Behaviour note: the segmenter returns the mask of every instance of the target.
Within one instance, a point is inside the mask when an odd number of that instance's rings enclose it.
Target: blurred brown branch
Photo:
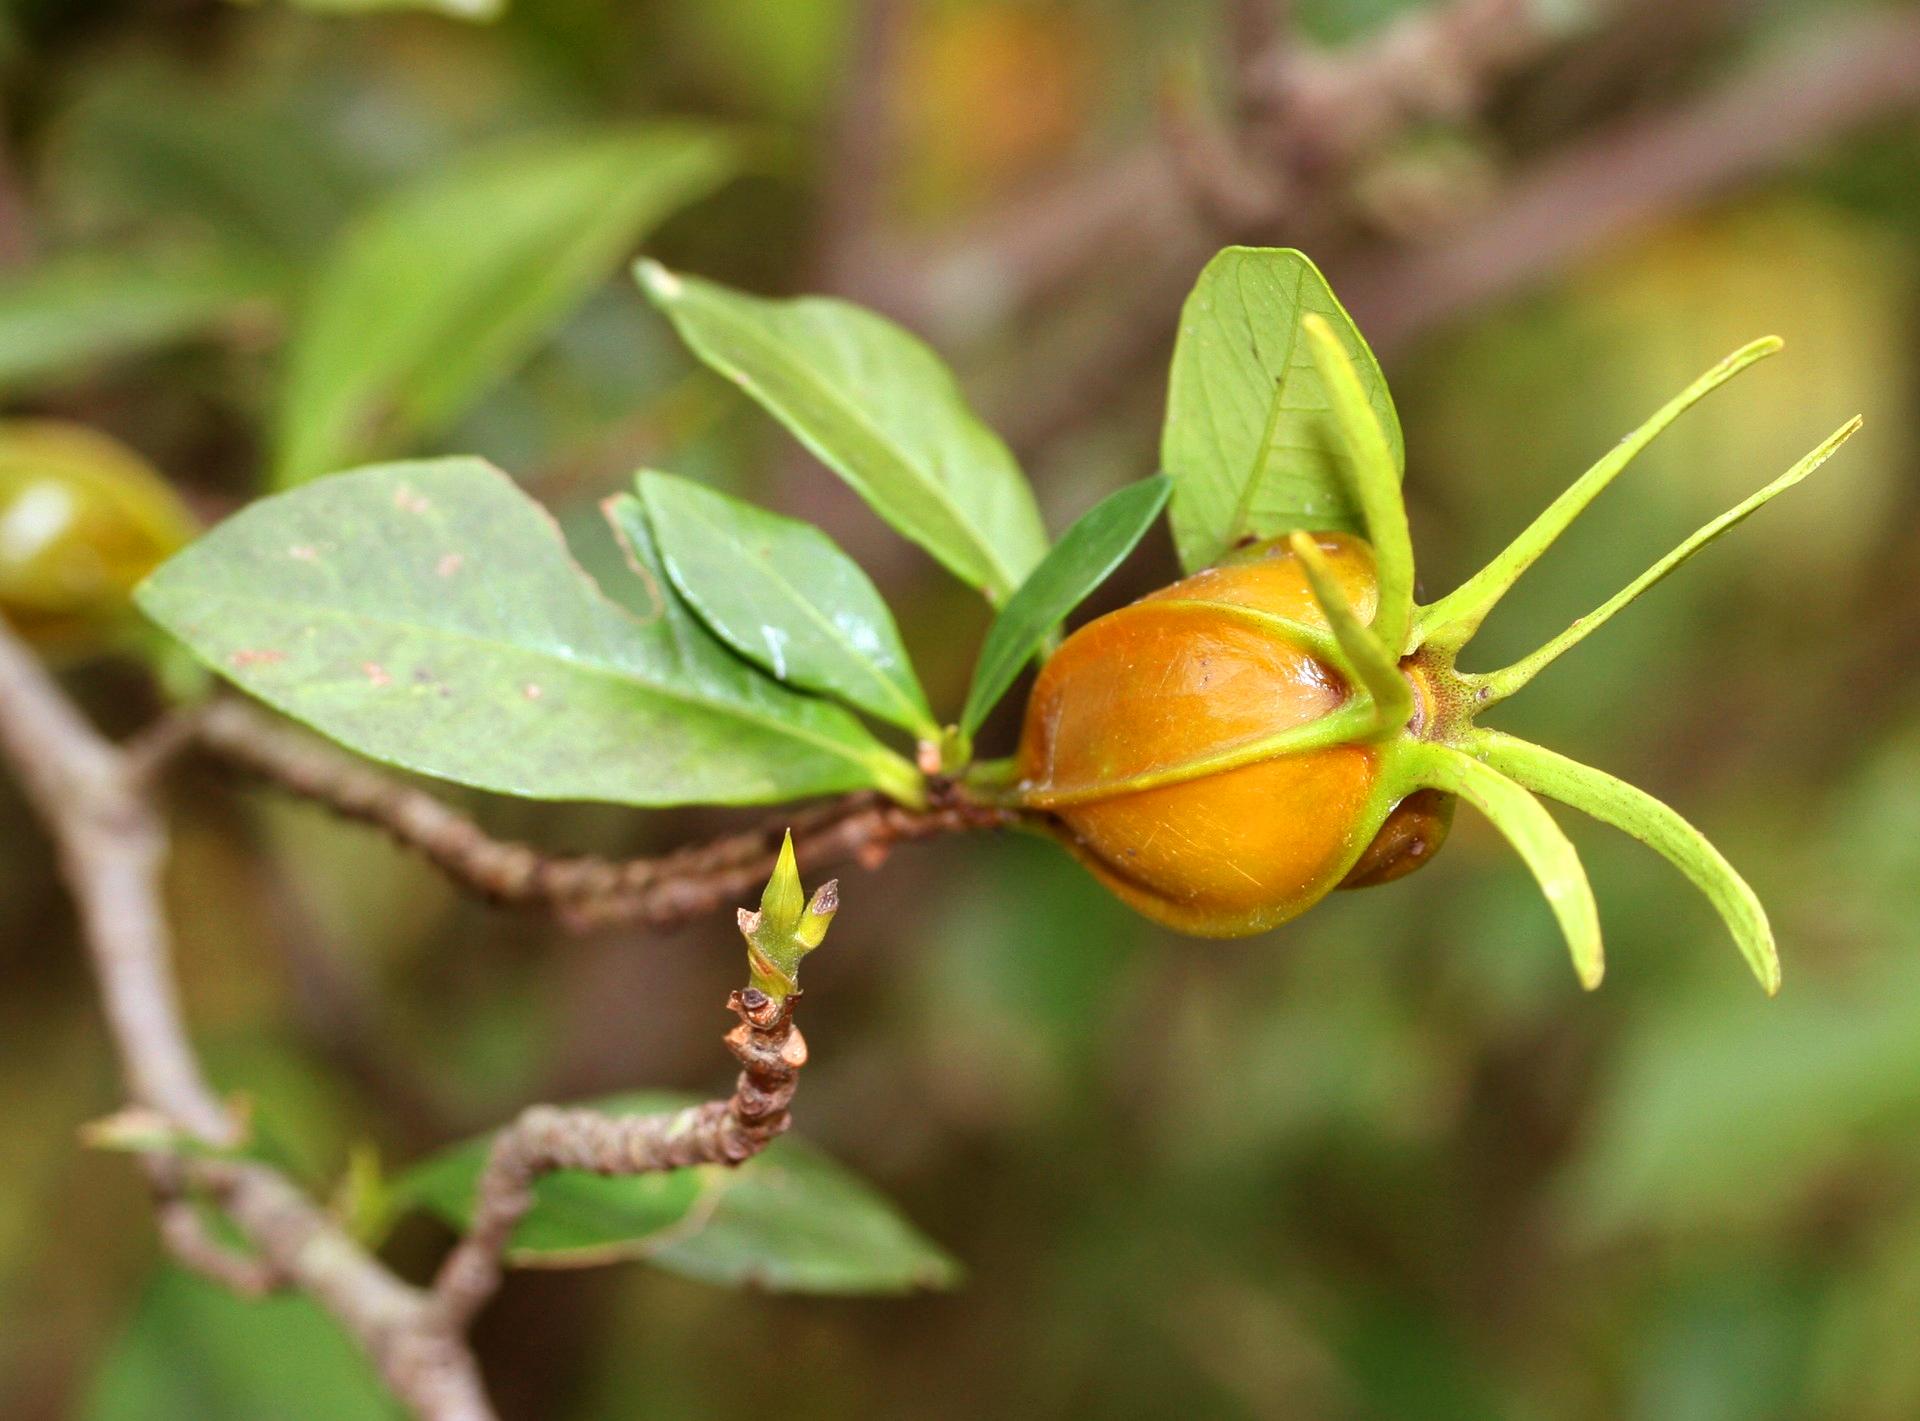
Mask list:
[[[529,845],[498,839],[433,795],[269,717],[246,702],[225,698],[192,713],[196,739],[220,758],[347,817],[375,825],[442,871],[458,886],[496,903],[550,909],[571,927],[584,928],[631,921],[662,929],[710,913],[757,889],[771,872],[783,834],[791,827],[799,859],[809,869],[852,861],[876,867],[898,843],[1013,823],[1012,812],[981,805],[948,788],[925,810],[908,810],[874,794],[855,794],[742,833],[652,857],[623,860],[551,854]]]
[[[1848,130],[1920,106],[1920,14],[1870,11],[1834,23],[1819,38],[1796,43],[1733,77],[1692,104],[1629,121],[1548,155],[1516,174],[1490,208],[1433,242],[1380,253],[1341,267],[1340,285],[1348,305],[1378,350],[1391,350],[1445,320],[1521,288],[1645,224],[1769,172]]]
[[[1104,259],[1115,245],[1169,250],[1165,264],[1187,268],[1217,242],[1217,234],[1195,221],[1194,194],[1206,194],[1207,216],[1233,213],[1262,230],[1308,222],[1357,163],[1417,121],[1469,118],[1494,82],[1544,55],[1565,36],[1554,7],[1535,0],[1453,0],[1397,19],[1364,43],[1333,53],[1305,43],[1290,32],[1283,15],[1262,16],[1254,4],[1238,6],[1231,37],[1238,46],[1264,32],[1271,36],[1262,54],[1234,54],[1237,97],[1233,134],[1206,133],[1196,112],[1180,103],[1161,134],[1033,194],[912,255],[919,300],[988,305],[1003,312],[1024,309]]]
[[[135,763],[91,728],[12,630],[0,621],[0,743],[32,805],[55,839],[64,873],[77,899],[85,938],[130,1097],[211,1147],[234,1147],[243,1133],[203,1076],[185,1033],[171,969],[171,942],[161,909],[161,872],[167,841]],[[361,1345],[393,1391],[422,1416],[439,1421],[479,1421],[492,1415],[471,1354],[429,1295],[404,1283],[356,1244],[327,1214],[275,1169],[251,1161],[149,1157],[144,1161],[161,1195],[160,1224],[164,1240],[184,1264],[249,1292],[279,1283],[299,1288],[328,1310]],[[226,1252],[185,1216],[194,1194],[210,1198],[230,1218],[257,1257]]]
[[[514,1228],[533,1203],[533,1185],[539,1176],[559,1170],[581,1170],[603,1175],[636,1175],[702,1164],[736,1166],[752,1158],[789,1127],[789,1107],[808,1051],[791,1015],[799,994],[777,1000],[752,987],[732,993],[727,1005],[739,1022],[723,1039],[742,1067],[732,1096],[673,1112],[621,1117],[594,1110],[531,1106],[496,1137],[477,1189],[470,1231],[444,1262],[433,1287],[454,1324],[465,1326],[499,1287],[506,1249]]]

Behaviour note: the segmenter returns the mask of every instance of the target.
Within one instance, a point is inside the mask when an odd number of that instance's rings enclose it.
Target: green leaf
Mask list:
[[[699,357],[738,384],[856,490],[882,518],[998,606],[1046,553],[1047,539],[1031,490],[1006,445],[970,410],[950,372],[926,344],[875,313],[827,297],[776,301],[753,297],[643,261],[636,266],[637,279]]]
[[[127,1325],[102,1358],[78,1414],[86,1421],[155,1421],[159,1418],[191,1418],[195,1421],[371,1421],[401,1418],[402,1412],[361,1353],[319,1306],[298,1293],[251,1300],[171,1265],[158,1271],[145,1289]]]
[[[565,1266],[634,1259],[714,1283],[784,1291],[845,1294],[897,1293],[957,1285],[961,1270],[952,1258],[918,1232],[865,1183],[812,1147],[788,1135],[736,1170],[710,1165],[645,1175],[606,1178],[570,1173],[546,1176],[535,1186],[535,1203],[514,1234],[511,1258],[522,1266]],[[395,1181],[396,1196],[464,1228],[492,1137],[480,1137],[433,1158]],[[681,1109],[694,1097],[642,1091],[590,1103],[610,1113],[655,1113]]]
[[[1014,681],[1025,662],[1042,646],[1052,629],[1111,574],[1139,542],[1166,503],[1172,482],[1163,474],[1129,485],[1102,500],[1075,522],[997,614],[981,650],[960,721],[961,733],[970,738]]]
[[[918,774],[840,708],[795,694],[733,657],[669,594],[636,501],[620,520],[652,599],[653,616],[639,617],[610,602],[572,560],[552,520],[504,475],[478,459],[459,458],[374,466],[254,503],[159,568],[137,593],[144,610],[234,683],[362,754],[426,774],[530,798],[596,800],[635,804],[760,803],[872,786],[909,801],[917,795]]]
[[[55,257],[0,280],[0,391],[11,393],[40,388],[104,361],[170,345],[206,334],[256,308],[267,311],[275,295],[274,284],[261,264],[219,253],[138,254],[98,252]]]
[[[865,573],[820,530],[668,474],[644,471],[637,481],[668,575],[689,604],[725,643],[787,684],[833,697],[925,739],[940,733],[887,606]]]
[[[1495,731],[1476,731],[1472,747],[1488,764],[1529,788],[1585,812],[1645,843],[1677,867],[1716,908],[1764,990],[1771,996],[1780,989],[1781,971],[1774,937],[1765,911],[1754,892],[1712,844],[1677,812],[1639,788],[1545,748]]]
[[[428,437],[458,417],[560,324],[654,224],[715,189],[735,167],[733,144],[711,128],[662,123],[520,138],[480,151],[389,199],[351,226],[319,273],[293,339],[275,434],[275,480],[284,487]]]
[[[1327,320],[1345,347],[1390,447],[1396,472],[1405,467],[1402,435],[1386,383],[1371,352],[1311,261],[1292,249],[1229,247],[1209,261],[1184,305],[1172,364],[1161,464],[1175,478],[1170,518],[1181,562],[1189,571],[1214,562],[1243,537],[1269,538],[1297,530],[1363,531],[1363,519],[1328,441],[1329,397],[1301,333],[1301,317],[1315,312]]]
[[[1538,882],[1562,930],[1582,985],[1591,991],[1599,985],[1605,970],[1596,903],[1573,845],[1541,803],[1527,789],[1462,750],[1434,742],[1410,742],[1399,748],[1400,759],[1414,785],[1439,789],[1459,795],[1487,817],[1519,853]]]
[[[661,1233],[682,1223],[701,1205],[711,1186],[706,1170],[691,1168],[632,1176],[606,1177],[571,1171],[544,1175],[534,1185],[534,1204],[517,1225],[509,1244],[508,1259],[519,1266],[586,1266],[648,1256]],[[406,1171],[388,1186],[396,1207],[425,1209],[457,1227],[465,1227],[470,1217],[475,1187],[493,1137],[483,1136],[449,1148]],[[601,1103],[604,1108],[626,1114],[676,1111],[693,1099],[662,1093],[637,1093]]]

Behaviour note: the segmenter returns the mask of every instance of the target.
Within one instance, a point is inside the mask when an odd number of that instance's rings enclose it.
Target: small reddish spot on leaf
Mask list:
[[[310,563],[316,561],[318,557],[318,552],[313,546],[301,544],[289,547],[287,555],[293,560]]]
[[[536,683],[527,683],[523,688],[523,696],[530,701],[537,701],[544,695],[543,688]]]
[[[229,655],[228,660],[231,666],[242,669],[250,666],[266,664],[275,664],[286,660],[286,653],[273,649],[239,649]]]
[[[443,579],[450,578],[459,572],[465,561],[464,555],[454,552],[449,552],[441,557],[436,564],[435,570],[437,575]]]
[[[430,510],[431,504],[429,500],[406,484],[397,485],[394,495],[395,506],[402,511],[417,514],[422,514]]]
[[[392,680],[391,675],[377,662],[365,662],[362,669],[370,684],[377,688],[389,686]]]

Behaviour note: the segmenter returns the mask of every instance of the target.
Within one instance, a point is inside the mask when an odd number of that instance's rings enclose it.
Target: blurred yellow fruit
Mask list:
[[[137,454],[110,437],[82,426],[51,420],[0,420],[0,613],[42,649],[65,652],[89,648],[115,632],[129,610],[129,591],[155,566],[194,535],[196,524],[167,482]]]

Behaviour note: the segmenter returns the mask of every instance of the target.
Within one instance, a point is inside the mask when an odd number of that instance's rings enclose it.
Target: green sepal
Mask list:
[[[1295,531],[1288,543],[1301,563],[1315,597],[1333,631],[1346,671],[1359,681],[1373,705],[1371,735],[1383,738],[1407,726],[1413,711],[1412,689],[1397,667],[1396,660],[1368,627],[1362,624],[1335,579],[1313,535]]]
[[[1820,467],[1862,424],[1857,415],[1776,479],[1739,504],[1704,525],[1617,594],[1532,653],[1502,670],[1472,680],[1478,689],[1478,700],[1487,706],[1520,690],[1539,672],[1731,528]]]
[[[1600,986],[1604,973],[1604,957],[1596,906],[1591,887],[1573,845],[1538,799],[1525,787],[1470,754],[1449,745],[1432,742],[1407,742],[1396,751],[1395,768],[1406,790],[1432,788],[1459,795],[1488,818],[1518,852],[1539,883],[1560,926],[1582,984],[1588,991]]]
[[[1368,397],[1362,381],[1338,334],[1324,316],[1312,312],[1302,318],[1302,330],[1329,399],[1333,420],[1345,444],[1351,471],[1349,486],[1360,512],[1376,561],[1377,604],[1371,626],[1375,640],[1395,659],[1406,650],[1414,612],[1414,557],[1400,480],[1400,461]]]
[[[1778,993],[1782,974],[1774,935],[1759,897],[1705,836],[1672,808],[1631,784],[1543,747],[1492,730],[1475,731],[1468,746],[1488,764],[1524,786],[1580,810],[1638,839],[1677,867],[1710,902],[1726,924],[1755,977],[1769,996]]]
[[[1533,520],[1503,551],[1459,588],[1417,612],[1412,648],[1429,645],[1442,652],[1456,652],[1469,641],[1502,598],[1602,491],[1660,434],[1692,406],[1751,365],[1781,350],[1783,341],[1769,335],[1745,345],[1708,370],[1601,458]]]

